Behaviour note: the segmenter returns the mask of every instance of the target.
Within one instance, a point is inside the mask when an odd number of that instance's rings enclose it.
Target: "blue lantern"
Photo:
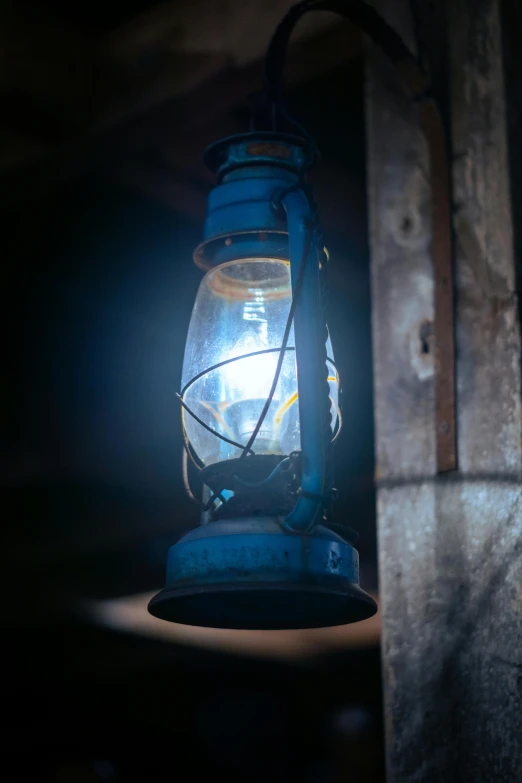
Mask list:
[[[205,272],[195,303],[187,339],[180,396],[186,451],[199,471],[203,488],[201,525],[169,549],[166,587],[149,603],[149,611],[157,617],[181,623],[211,627],[253,629],[308,628],[344,624],[368,618],[376,612],[375,602],[359,586],[358,555],[351,532],[332,525],[332,442],[340,429],[339,381],[324,313],[323,281],[327,265],[313,202],[304,178],[314,155],[309,143],[294,136],[269,132],[254,132],[220,141],[207,151],[206,162],[218,179],[218,186],[210,193],[203,242],[195,251],[194,260]]]

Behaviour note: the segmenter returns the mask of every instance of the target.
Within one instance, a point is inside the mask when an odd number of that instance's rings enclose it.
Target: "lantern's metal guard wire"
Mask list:
[[[180,394],[176,395],[185,411],[207,430],[222,440],[242,450],[240,459],[245,457],[248,453],[254,455],[252,447],[272,402],[279,379],[285,355],[287,350],[295,350],[294,346],[287,345],[298,299],[302,286],[307,263],[310,256],[311,243],[314,232],[314,226],[311,222],[307,231],[297,279],[293,294],[281,344],[278,348],[266,349],[245,354],[221,361],[195,375],[183,388]],[[184,395],[190,386],[203,376],[220,367],[241,359],[278,351],[278,359],[270,391],[255,427],[246,445],[240,444],[226,437],[208,425],[190,409],[183,399]],[[191,445],[185,430],[184,419],[182,414],[182,429],[185,447],[183,455],[183,479],[187,493],[192,500],[199,504],[191,489],[188,475],[187,456],[190,456],[196,468],[201,469],[204,465]],[[332,437],[330,445],[334,444],[340,433],[342,426],[342,416],[339,407],[337,419],[337,428]],[[216,499],[226,502],[220,493],[214,492],[206,504],[202,504],[205,511],[211,507]],[[339,375],[335,362],[327,355],[326,360],[335,368],[339,388],[341,392]],[[272,475],[258,483],[259,486],[269,480]],[[278,199],[284,198],[285,193],[278,194]],[[275,472],[282,466],[280,464]]]
[[[242,450],[242,457],[244,452],[256,455],[251,447],[232,440],[223,435],[208,425],[188,406],[184,400],[184,395],[193,384],[202,377],[211,372],[221,367],[234,362],[260,355],[277,352],[284,357],[284,351],[295,351],[295,346],[287,346],[283,349],[280,345],[279,347],[260,350],[247,353],[221,361],[209,367],[197,374],[187,382],[180,393],[176,393],[176,396],[179,400],[184,410],[202,426],[208,431],[220,439]],[[332,444],[337,440],[341,428],[342,418],[339,410],[338,415],[338,424],[335,432],[332,438]],[[340,379],[337,367],[333,359],[327,356],[327,362],[333,366],[336,372],[336,380],[340,390]],[[195,463],[200,462],[201,465],[196,464],[197,468],[205,466],[191,447],[191,457],[195,457]],[[276,368],[274,392],[280,372]],[[183,432],[186,448],[187,446],[186,431],[183,425]],[[267,412],[273,397],[273,393],[266,399],[270,401],[267,407]],[[262,425],[263,418],[258,418],[258,424]]]
[[[252,447],[272,402],[279,379],[283,361],[287,350],[295,350],[294,346],[288,347],[287,345],[297,303],[302,286],[306,267],[309,258],[312,239],[314,231],[314,226],[312,222],[307,231],[297,279],[293,294],[281,344],[278,348],[266,349],[249,353],[219,362],[194,376],[183,388],[181,393],[177,395],[183,409],[208,431],[221,439],[242,450],[240,458],[244,458],[248,454],[254,454]],[[199,379],[213,370],[235,361],[252,356],[278,351],[279,355],[270,391],[255,427],[246,445],[240,444],[226,437],[208,425],[194,413],[186,403],[183,398],[189,387]],[[191,445],[185,430],[184,419],[182,414],[182,429],[185,447],[183,462],[183,474],[186,490],[190,497],[198,502],[190,489],[186,459],[186,455],[190,456],[193,463],[198,470],[205,466]],[[342,426],[342,417],[339,407],[337,419],[337,428],[331,440],[331,444],[335,443],[340,433]],[[327,356],[327,361],[335,368],[340,392],[340,381],[338,371],[334,361]],[[204,507],[208,509],[219,495],[215,493]],[[305,161],[300,179],[302,180],[310,163]],[[285,193],[276,194],[278,203],[284,197]],[[301,183],[292,187],[302,187]]]
[[[307,230],[303,253],[295,286],[292,298],[289,312],[283,336],[277,363],[270,391],[255,427],[250,437],[241,454],[241,458],[245,457],[251,449],[263,423],[273,399],[278,382],[284,358],[297,303],[301,290],[304,278],[304,274],[309,256],[313,234],[313,226],[309,225]]]
[[[283,361],[287,350],[295,350],[294,346],[288,347],[287,345],[297,303],[304,278],[304,274],[309,256],[314,228],[312,224],[308,228],[297,280],[293,294],[281,345],[280,347],[253,352],[219,362],[197,374],[183,387],[181,393],[177,395],[184,411],[188,413],[204,428],[222,440],[229,443],[242,451],[240,458],[244,458],[248,454],[254,454],[252,446],[266,416],[273,398],[278,383]],[[246,445],[240,444],[226,437],[208,425],[190,409],[183,398],[190,386],[203,376],[220,367],[241,359],[277,351],[279,353],[278,360],[270,391],[255,427]],[[185,447],[185,454],[190,456],[196,468],[201,469],[204,465],[191,445],[186,433],[183,416],[182,417],[182,429]],[[189,485],[187,468],[184,455],[183,471],[185,486],[190,497],[195,499]],[[337,429],[332,438],[332,444],[337,440],[342,426],[342,417],[339,409],[337,420]],[[335,368],[340,389],[339,375],[334,361],[327,356],[327,361]],[[283,194],[277,194],[280,199]],[[214,495],[210,502],[215,499]]]

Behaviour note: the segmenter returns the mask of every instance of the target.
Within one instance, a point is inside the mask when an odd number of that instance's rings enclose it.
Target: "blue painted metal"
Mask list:
[[[323,395],[328,394],[326,362],[316,353],[320,335],[325,335],[326,329],[322,308],[317,245],[314,234],[308,250],[309,255],[294,318],[296,356],[298,371],[298,399],[301,428],[302,472],[302,494],[285,522],[286,527],[295,531],[307,531],[316,524],[323,505],[322,497],[332,488],[326,486],[326,466],[325,429],[321,413],[325,403]],[[290,259],[292,283],[294,290],[306,248],[308,232],[314,232],[313,219],[308,199],[300,188],[289,192],[282,199],[288,218]],[[321,372],[324,377],[321,385]]]
[[[282,628],[315,627],[353,622],[371,616],[376,610],[375,602],[358,586],[358,555],[353,546],[332,530],[318,524],[323,495],[331,488],[325,487],[326,465],[323,422],[319,414],[322,405],[320,375],[326,367],[317,354],[318,336],[326,332],[321,309],[318,254],[315,233],[309,248],[309,257],[295,314],[295,330],[302,451],[302,493],[288,518],[260,517],[211,521],[188,534],[169,550],[166,588],[150,602],[149,611],[158,617],[188,624],[235,628]],[[195,251],[194,260],[204,270],[233,259],[257,257],[290,258],[293,287],[299,273],[311,218],[309,203],[299,183],[307,152],[305,143],[292,137],[270,133],[252,133],[219,142],[207,152],[207,162],[221,182],[209,195],[203,242]]]
[[[179,586],[214,584],[218,582],[243,582],[288,581],[296,584],[312,580],[326,584],[333,578],[336,582],[342,579],[357,585],[359,576],[359,560],[357,551],[339,535],[324,527],[318,525],[314,535],[300,537],[285,530],[278,518],[254,517],[249,519],[216,521],[204,527],[196,528],[169,550],[167,570],[167,582]]]
[[[291,186],[292,182],[285,178],[273,176],[269,178],[230,181],[218,186],[209,194],[207,216],[204,229],[204,241],[196,250],[194,256],[196,263],[203,268],[208,268],[239,257],[255,257],[261,254],[266,257],[281,258],[288,258],[288,244],[287,223],[285,215],[275,210],[272,203],[274,196]]]
[[[375,602],[361,590],[358,584],[358,553],[347,541],[327,528],[318,525],[311,534],[296,535],[284,530],[278,518],[260,518],[218,521],[192,531],[169,550],[166,588],[150,601],[149,610],[153,615],[175,622],[211,627],[266,629],[314,627],[343,624],[365,619],[376,612]]]
[[[268,131],[257,131],[237,135],[219,140],[208,147],[204,156],[205,163],[210,170],[216,174],[219,182],[238,176],[244,178],[244,169],[247,164],[251,169],[255,166],[257,171],[252,175],[256,177],[269,176],[271,171],[276,170],[279,175],[286,170],[292,173],[300,171],[311,155],[316,153],[311,150],[309,142],[298,136]]]
[[[227,139],[212,146],[206,156],[210,166],[218,175],[220,184],[210,192],[207,204],[207,215],[204,227],[204,242],[195,250],[194,260],[201,268],[206,269],[233,259],[262,256],[289,259],[287,218],[283,210],[274,208],[274,202],[278,200],[279,195],[298,185],[300,172],[306,160],[306,147],[302,141],[291,136],[277,135],[270,133],[253,133]]]

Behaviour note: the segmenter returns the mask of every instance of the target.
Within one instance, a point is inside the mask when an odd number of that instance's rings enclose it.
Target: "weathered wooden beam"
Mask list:
[[[145,192],[150,194],[154,178],[158,183],[158,196],[180,194],[179,205],[184,205],[184,179],[194,178],[208,181],[201,154],[205,146],[217,137],[245,130],[247,118],[245,113],[240,124],[236,111],[244,105],[249,95],[261,88],[263,76],[263,63],[257,61],[241,68],[227,68],[204,81],[199,88],[166,100],[130,116],[120,116],[119,120],[99,122],[70,142],[31,150],[32,157],[22,166],[23,150],[18,150],[16,166],[12,165],[0,173],[0,203],[11,203],[26,196],[36,189],[41,192],[55,185],[81,175],[98,171],[104,173],[121,172],[123,179],[138,183],[142,171]],[[348,24],[340,24],[312,38],[299,42],[290,50],[286,72],[287,84],[296,84],[362,55],[362,41],[357,32]],[[157,172],[144,172],[143,150],[153,151],[152,169],[161,161],[165,161],[165,175],[170,184],[158,180]],[[190,185],[187,202],[193,215],[194,186]],[[174,185],[177,170],[183,175],[180,182]]]
[[[50,154],[65,144],[77,141],[86,133],[110,126],[147,111],[150,107],[185,94],[216,74],[231,58],[226,51],[205,51],[204,46],[194,52],[183,42],[187,34],[179,24],[180,4],[163,5],[161,15],[156,11],[140,17],[131,25],[125,25],[110,34],[98,36],[75,27],[36,4],[25,5],[9,4],[0,10],[0,98],[4,109],[1,135],[0,170],[17,168],[21,163]]]
[[[292,4],[292,0],[277,0],[268,5],[262,0],[252,0],[247,4],[234,0],[200,0],[196,24],[191,0],[164,2],[145,12],[135,15],[114,29],[102,34],[81,30],[33,1],[21,8],[14,4],[3,5],[0,15],[0,90],[44,101],[60,101],[63,111],[81,103],[91,119],[106,125],[122,117],[137,114],[151,106],[188,91],[224,66],[240,68],[261,58],[266,44],[276,24]],[[326,14],[322,19],[300,26],[295,37],[301,41],[338,22],[335,17]]]
[[[371,235],[377,479],[388,773],[390,783],[519,781],[522,767],[522,714],[520,673],[522,662],[522,429],[519,311],[516,290],[508,164],[499,1],[452,0],[444,26],[448,36],[453,187],[455,200],[458,457],[459,472],[446,477],[436,476],[433,335],[433,273],[428,255],[431,238],[426,148],[419,131],[417,113],[377,55],[369,66],[367,109]],[[375,4],[413,47],[411,8],[407,0],[379,0]],[[422,23],[432,5],[419,1],[418,14]]]
[[[151,125],[165,115],[164,106],[174,103],[168,116],[171,130],[186,129],[187,123],[208,122],[208,117],[242,101],[262,84],[262,55],[277,22],[291,4],[291,0],[279,0],[268,5],[261,0],[245,4],[235,0],[204,1],[195,25],[193,3],[168,2],[134,18],[119,28],[103,36],[84,33],[43,12],[36,6],[21,11],[15,6],[2,10],[0,17],[0,94],[6,113],[2,133],[4,143],[0,159],[0,169],[12,169],[24,160],[59,155],[65,142],[81,154],[85,137],[98,142],[114,127],[125,128],[137,118],[149,115]],[[361,53],[361,38],[349,25],[341,25],[333,15],[325,14],[303,23],[296,32],[297,56],[291,57],[288,67],[288,81],[297,81]],[[197,97],[186,108],[177,101],[195,90]],[[20,140],[11,150],[9,143],[13,131]],[[198,89],[206,82],[209,87],[199,95]]]
[[[171,160],[174,167],[202,177],[206,176],[201,159],[201,150],[218,135],[221,128],[230,127],[232,133],[243,129],[231,115],[244,105],[249,95],[261,88],[263,76],[263,62],[257,61],[241,67],[229,67],[216,73],[215,62],[212,76],[203,81],[200,87],[145,107],[141,102],[132,112],[128,104],[119,106],[122,112],[116,122],[117,109],[111,119],[100,119],[70,142],[40,148],[37,155],[33,149],[26,166],[11,166],[0,175],[0,199],[10,203],[37,188],[41,190],[88,172],[117,170],[137,159],[143,150],[154,150],[155,159]],[[361,36],[348,24],[339,25],[297,43],[290,50],[286,72],[287,84],[296,84],[363,54]],[[183,90],[180,82],[178,91]]]

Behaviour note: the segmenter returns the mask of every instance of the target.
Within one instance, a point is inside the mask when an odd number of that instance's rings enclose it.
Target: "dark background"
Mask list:
[[[383,779],[379,649],[348,647],[287,661],[222,652],[148,638],[98,625],[85,610],[87,603],[161,588],[167,548],[198,522],[198,511],[184,495],[180,469],[181,435],[176,399],[187,326],[201,274],[190,257],[200,239],[204,197],[212,183],[199,163],[204,146],[222,135],[247,129],[241,97],[219,115],[210,107],[196,134],[187,131],[188,149],[193,150],[182,174],[162,141],[171,131],[184,138],[176,123],[177,111],[151,113],[145,145],[130,143],[136,127],[126,125],[93,142],[76,129],[54,145],[49,156],[0,173],[2,197],[6,358],[6,446],[4,538],[5,610],[4,718],[6,747],[4,779],[53,781],[138,780],[268,779],[377,781]],[[369,269],[366,220],[363,78],[362,57],[352,57],[349,62],[296,81],[288,90],[290,107],[315,137],[323,154],[314,177],[332,264],[330,330],[343,385],[343,436],[336,451],[339,519],[359,530],[363,587],[377,590],[374,491]],[[109,30],[154,4],[66,3],[45,3],[52,13],[89,31]],[[34,138],[55,132],[45,105],[22,93],[13,104],[27,108]],[[174,179],[186,189],[173,200],[170,189]],[[154,177],[127,177],[138,165]]]

